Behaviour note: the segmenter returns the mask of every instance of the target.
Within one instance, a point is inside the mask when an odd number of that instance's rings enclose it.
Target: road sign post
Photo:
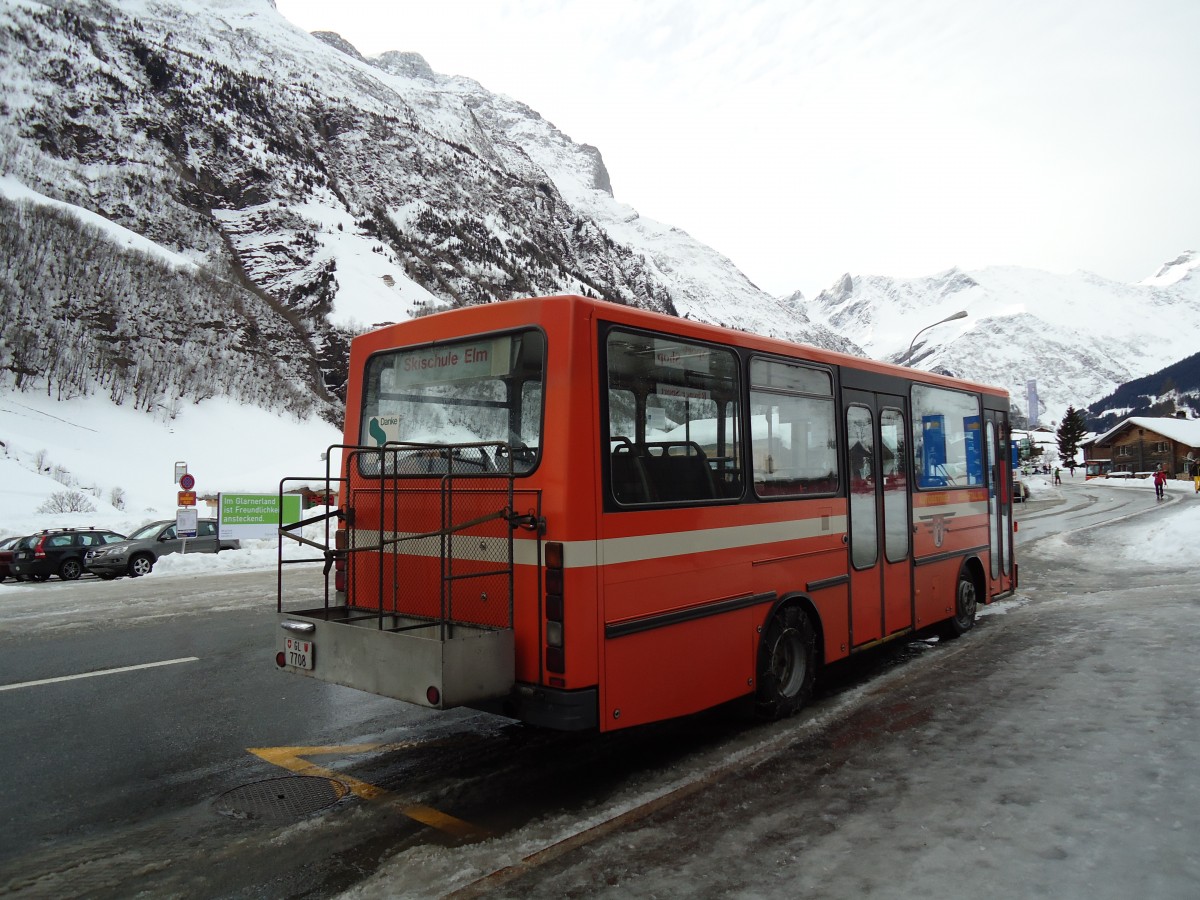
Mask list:
[[[176,536],[184,540],[183,552],[186,552],[186,539],[196,538],[198,533],[198,511],[194,508],[182,508],[177,510],[176,529]]]

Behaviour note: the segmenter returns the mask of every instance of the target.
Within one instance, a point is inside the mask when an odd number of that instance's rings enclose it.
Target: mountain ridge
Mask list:
[[[837,331],[853,334],[867,355],[1008,387],[1016,405],[1023,408],[1027,381],[1036,381],[1045,419],[1058,420],[1069,405],[1083,407],[1124,383],[1170,365],[1193,352],[1200,332],[1194,323],[1200,322],[1200,253],[1188,252],[1165,264],[1156,274],[1137,284],[1118,283],[1084,271],[1064,275],[1012,266],[994,266],[968,272],[955,268],[923,278],[900,279],[883,276],[845,276],[808,303],[811,318]],[[963,310],[967,317],[939,325],[939,320]]]
[[[1137,285],[1118,284],[1084,272],[1062,275],[1001,266],[967,272],[956,268],[917,280],[847,274],[815,298],[763,293],[721,253],[617,199],[599,148],[574,142],[535,111],[466,77],[437,74],[418,52],[396,50],[369,59],[334,32],[305,33],[282,18],[269,0],[51,0],[0,8],[0,72],[11,87],[0,109],[0,163],[9,191],[26,209],[5,212],[15,221],[39,203],[63,203],[143,238],[165,258],[189,261],[198,286],[187,310],[160,296],[161,317],[148,316],[135,296],[109,291],[105,316],[95,318],[96,299],[31,281],[0,283],[8,314],[0,325],[0,371],[15,379],[12,346],[28,344],[21,384],[81,371],[55,383],[71,392],[121,388],[130,373],[162,364],[188,336],[174,324],[158,335],[158,321],[213,320],[207,309],[225,309],[243,339],[232,341],[214,326],[206,337],[235,371],[264,371],[263,384],[227,378],[218,387],[248,402],[289,395],[285,405],[335,419],[346,378],[345,349],[353,335],[374,326],[459,306],[534,294],[577,293],[851,353],[865,354],[1008,387],[1020,408],[1026,381],[1037,380],[1047,419],[1181,358],[1196,330],[1161,323],[1200,321],[1200,255],[1186,252]],[[42,297],[54,297],[53,315],[146,334],[161,359],[126,341],[120,354],[107,353],[110,334],[77,328],[72,350],[95,361],[50,368],[55,349],[37,327]],[[65,243],[48,249],[73,286],[105,281]],[[160,375],[162,395],[144,396],[149,408],[176,407],[209,392]],[[144,265],[116,232],[103,227],[130,274]],[[967,318],[926,328],[959,308]],[[312,395],[301,404],[282,385]]]

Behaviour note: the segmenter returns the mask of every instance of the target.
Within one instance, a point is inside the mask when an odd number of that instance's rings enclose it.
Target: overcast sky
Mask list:
[[[1196,0],[896,0],[458,0],[375,2],[368,0],[275,0],[280,13],[304,30],[335,30],[369,57],[390,49],[419,52],[438,73],[468,76],[532,107],[576,141],[600,148],[617,196],[646,216],[681,228],[729,256],[757,285],[777,295],[801,288],[810,298],[845,273],[922,277],[953,266],[1022,265],[1061,273],[1084,269],[1119,281],[1138,281],[1184,250],[1200,249],[1200,2]]]

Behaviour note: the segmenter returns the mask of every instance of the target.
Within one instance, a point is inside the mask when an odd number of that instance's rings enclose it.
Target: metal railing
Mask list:
[[[390,443],[376,447],[332,445],[326,457],[326,473],[318,478],[287,477],[280,481],[280,496],[297,485],[317,483],[320,494],[339,497],[342,505],[279,528],[277,610],[284,613],[285,566],[322,563],[324,576],[322,609],[304,612],[329,619],[334,610],[338,621],[362,625],[372,619],[379,630],[402,631],[436,628],[442,642],[456,625],[490,629],[513,627],[514,531],[519,527],[541,531],[538,492],[514,490],[516,452],[502,441],[445,445]],[[330,574],[343,566],[347,591],[344,603],[331,588]],[[284,547],[289,542],[315,550],[319,555],[285,558]],[[532,506],[528,513],[515,513],[516,495],[528,495]],[[338,530],[345,531],[343,546],[336,546]]]

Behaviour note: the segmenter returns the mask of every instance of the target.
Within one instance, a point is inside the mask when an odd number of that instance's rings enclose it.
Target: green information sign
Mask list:
[[[219,498],[219,534],[221,538],[252,539],[267,539],[276,537],[278,527],[281,522],[279,507],[279,494],[244,494],[220,493]],[[302,504],[300,495],[284,495],[282,524],[291,524],[300,520]]]

